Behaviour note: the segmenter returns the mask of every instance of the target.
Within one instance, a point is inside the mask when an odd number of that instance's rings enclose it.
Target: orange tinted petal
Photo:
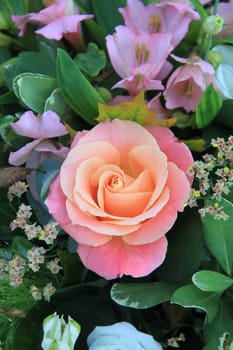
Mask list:
[[[75,185],[75,181],[76,171],[79,166],[84,160],[89,159],[93,157],[97,157],[107,164],[109,163],[119,165],[120,163],[120,156],[118,151],[115,147],[110,144],[106,142],[98,141],[99,142],[94,142],[87,144],[77,144],[69,153],[66,159],[62,165],[60,172],[61,180],[61,186],[64,193],[68,198],[72,199],[73,195],[73,189]]]

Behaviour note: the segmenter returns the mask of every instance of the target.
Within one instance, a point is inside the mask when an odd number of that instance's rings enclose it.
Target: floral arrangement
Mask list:
[[[1,0],[0,15],[0,198],[1,202],[0,251],[0,348],[6,350],[138,349],[157,350],[178,348],[183,349],[228,350],[233,348],[233,186],[233,2],[141,0]]]

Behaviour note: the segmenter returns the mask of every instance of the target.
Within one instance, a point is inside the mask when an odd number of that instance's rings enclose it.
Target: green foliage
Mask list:
[[[128,307],[139,309],[146,309],[170,300],[170,298],[177,287],[174,285],[162,282],[155,282],[153,283],[117,283],[112,286],[111,293],[111,298],[118,304],[123,306]]]
[[[230,333],[228,334],[233,334],[233,319],[231,309],[232,311],[232,305],[230,304],[224,303],[220,303],[220,305],[218,311],[215,318],[214,318],[213,322],[207,325],[204,331],[205,343],[206,344],[203,349],[204,350],[209,350],[218,349],[219,342],[219,338],[226,332]]]
[[[28,107],[34,111],[39,114],[43,114],[45,107],[45,101],[57,87],[56,80],[52,77],[46,75],[38,74],[26,73],[22,73],[14,78],[13,83],[13,88],[14,92],[19,99]]]
[[[210,292],[222,292],[233,284],[233,279],[226,276],[218,272],[205,270],[203,270],[194,274],[192,278],[193,283],[201,290],[203,291]]]
[[[201,224],[198,213],[196,213],[194,209],[190,210],[186,209],[184,213],[179,218],[174,226],[168,234],[168,250],[166,258],[162,266],[155,271],[156,275],[159,279],[173,283],[183,282],[190,278],[194,272],[199,266],[203,258],[204,253]]]
[[[126,0],[117,0],[113,1],[105,0],[92,0],[92,5],[94,9],[97,20],[103,29],[105,34],[111,34],[113,33],[116,26],[124,23],[121,15],[118,11],[119,6],[120,7],[125,7],[126,3]]]
[[[104,51],[99,49],[97,45],[94,43],[89,43],[87,49],[86,53],[81,53],[77,55],[74,61],[83,72],[88,74],[89,76],[94,77],[98,75],[101,70],[105,67],[107,60],[106,62],[106,57]]]
[[[205,91],[201,99],[197,105],[196,107],[195,116],[196,123],[198,128],[200,129],[206,127],[215,117],[219,111],[222,105],[222,99],[220,95],[214,88],[212,84],[210,84]]]
[[[81,72],[77,65],[69,56],[65,51],[59,49],[57,56],[57,77],[58,83],[65,100],[70,107],[87,122],[92,125],[96,123],[94,119],[98,113],[97,102],[104,103],[104,101],[85,77]]]
[[[211,215],[207,214],[202,219],[203,228],[204,232],[204,236],[205,242],[207,247],[213,255],[217,260],[226,273],[230,276],[232,274],[233,262],[233,237],[232,233],[233,219],[233,203],[226,199],[222,199],[219,205],[223,210],[229,217],[227,220],[220,219],[218,220]]]
[[[11,250],[14,254],[19,255],[24,258],[28,257],[27,256],[27,251],[33,247],[33,244],[24,237],[22,236],[15,236],[12,242],[11,246]]]
[[[206,292],[202,291],[195,286],[190,284],[191,285],[186,285],[179,288],[175,291],[171,298],[171,302],[182,306],[186,308],[197,308],[201,309],[206,312],[207,316],[208,323],[211,323],[217,314],[219,306],[220,298],[220,293],[216,292],[210,293],[212,292]]]
[[[224,100],[223,103],[222,107],[216,117],[215,120],[216,123],[221,125],[227,128],[229,128],[233,129],[233,120],[232,116],[233,104],[233,100],[231,99],[227,100]]]

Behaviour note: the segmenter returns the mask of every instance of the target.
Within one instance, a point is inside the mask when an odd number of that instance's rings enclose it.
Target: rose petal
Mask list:
[[[128,245],[120,238],[115,238],[100,247],[92,247],[85,245],[79,245],[78,249],[78,253],[84,265],[89,269],[102,276],[106,279],[112,279],[120,277],[124,275],[129,275],[133,277],[139,277],[146,276],[159,266],[161,265],[165,257],[167,249],[167,239],[164,237],[153,243],[138,246]]]
[[[147,129],[155,138],[158,143],[160,148],[166,155],[169,161],[174,163],[181,169],[186,172],[193,163],[193,158],[191,152],[187,146],[183,143],[178,141],[178,140],[174,135],[170,129],[164,127],[156,126],[147,127]]]
[[[100,234],[107,235],[121,236],[128,233],[132,232],[138,229],[140,226],[137,222],[136,224],[132,223],[128,225],[123,221],[116,222],[112,221],[100,220],[94,216],[88,215],[84,212],[80,210],[78,206],[76,206],[71,202],[68,199],[66,203],[66,208],[67,212],[72,224],[78,224],[82,226],[86,227]]]
[[[149,244],[156,241],[162,237],[171,229],[175,222],[177,217],[177,211],[168,204],[162,208],[160,212],[153,218],[144,222],[138,230],[132,233],[123,236],[123,240],[127,243],[133,245]]]
[[[120,163],[119,152],[114,146],[107,142],[95,141],[97,142],[92,142],[85,144],[80,144],[80,142],[71,150],[63,164],[61,168],[61,186],[64,193],[67,197],[73,200],[73,191],[75,184],[75,178],[77,169],[82,162],[86,159],[94,157],[100,158],[103,162],[113,164],[119,165]],[[81,142],[86,135],[85,135],[79,139]],[[66,180],[69,179],[69,181]]]
[[[48,208],[50,213],[60,225],[70,236],[81,244],[86,244],[96,246],[104,244],[110,240],[111,240],[111,236],[101,235],[87,228],[76,225],[71,224],[71,222],[67,214],[65,203],[66,199],[61,189],[60,184],[60,176],[57,176],[53,183],[52,183],[50,187],[50,191],[47,199],[45,202]]]

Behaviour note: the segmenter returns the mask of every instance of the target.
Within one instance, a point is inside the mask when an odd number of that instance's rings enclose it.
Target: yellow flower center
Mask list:
[[[156,33],[161,31],[161,22],[160,18],[158,14],[154,14],[148,21],[148,31],[151,33]]]
[[[148,60],[149,55],[149,51],[148,51],[146,46],[143,42],[142,44],[137,43],[135,46],[135,50],[136,58],[138,65],[140,65],[144,63]]]

